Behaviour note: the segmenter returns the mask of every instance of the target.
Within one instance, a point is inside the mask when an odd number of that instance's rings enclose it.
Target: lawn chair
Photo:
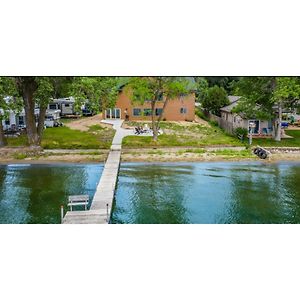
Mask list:
[[[144,131],[140,128],[142,127],[135,127],[135,134],[138,135],[142,134],[143,132]]]

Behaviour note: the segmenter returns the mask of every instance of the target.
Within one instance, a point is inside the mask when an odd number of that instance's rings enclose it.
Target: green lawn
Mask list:
[[[236,138],[226,134],[225,132],[218,127],[214,126],[209,126],[197,124],[182,125],[182,124],[170,122],[161,122],[160,126],[164,133],[158,137],[158,141],[156,142],[153,141],[152,137],[134,136],[129,136],[123,139],[123,148],[144,148],[157,146],[160,147],[171,147],[184,146],[199,147],[211,145],[234,146],[243,146],[243,144]],[[128,125],[131,126],[143,125],[144,123],[129,122]]]
[[[85,132],[77,130],[73,130],[67,127],[47,128],[44,132],[42,143],[42,147],[46,149],[106,149],[110,148],[111,143],[114,135],[114,130],[110,129],[104,129],[100,126],[94,125],[96,126],[91,126],[89,131]],[[8,146],[14,147],[27,145],[27,139],[25,134],[17,138],[8,138]]]
[[[285,130],[286,134],[293,137],[292,139],[282,139],[282,141],[281,142],[277,142],[272,139],[253,139],[253,144],[256,145],[270,147],[300,147],[300,130]]]

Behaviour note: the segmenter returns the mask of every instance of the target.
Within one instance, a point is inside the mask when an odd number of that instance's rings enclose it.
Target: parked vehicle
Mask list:
[[[62,126],[62,123],[60,121],[60,115],[61,111],[59,110],[47,110],[45,120],[45,127],[57,127]]]
[[[60,114],[61,116],[74,115],[78,114],[75,109],[75,99],[72,97],[68,97],[70,98],[65,98],[53,99],[51,103],[48,105],[48,109],[51,110],[60,110]]]
[[[16,130],[14,129],[21,130],[26,128],[25,114],[25,110],[24,109],[19,113],[17,113],[13,111],[6,112],[8,116],[7,119],[3,120],[2,119],[3,128],[5,131]],[[38,123],[39,109],[35,109],[35,112],[36,124]]]

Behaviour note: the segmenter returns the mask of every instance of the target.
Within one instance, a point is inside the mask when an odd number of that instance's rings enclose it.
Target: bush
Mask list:
[[[202,101],[202,107],[206,110],[218,116],[220,116],[220,108],[230,104],[230,102],[227,96],[225,89],[216,85],[212,87],[211,87],[207,90],[207,94]]]
[[[217,127],[219,126],[217,121],[212,120],[210,122],[209,120],[209,124],[212,126]]]
[[[15,153],[13,156],[15,159],[20,160],[24,159],[28,157],[26,153]]]
[[[198,110],[196,107],[195,113],[198,117],[207,121],[208,121],[208,118],[207,117],[202,110],[198,108]]]
[[[245,140],[243,139],[247,138],[248,132],[246,128],[239,127],[237,128],[236,128],[234,132],[235,136],[236,136],[241,140]]]

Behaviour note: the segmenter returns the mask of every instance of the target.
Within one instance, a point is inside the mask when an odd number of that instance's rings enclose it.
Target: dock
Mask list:
[[[79,211],[68,211],[61,222],[64,224],[108,224],[110,220],[112,209],[115,192],[120,165],[121,157],[121,147],[123,136],[132,135],[132,132],[127,131],[121,127],[124,120],[113,120],[111,123],[116,131],[109,154],[107,159],[98,185],[89,210]]]

